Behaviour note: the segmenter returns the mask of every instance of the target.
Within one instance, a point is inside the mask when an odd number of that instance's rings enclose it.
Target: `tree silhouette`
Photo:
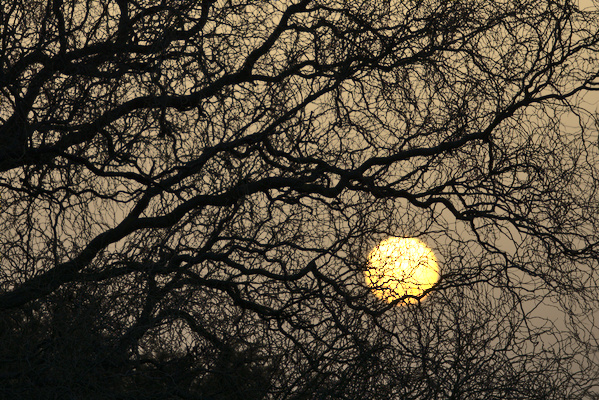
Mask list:
[[[598,307],[597,273],[599,153],[595,115],[587,94],[599,88],[599,14],[570,0],[512,1],[452,0],[280,0],[138,0],[0,0],[0,310],[0,394],[6,398],[345,399],[596,398],[597,342],[593,313]],[[418,302],[377,300],[363,280],[369,250],[388,236],[418,237],[434,248],[441,268],[441,280]]]

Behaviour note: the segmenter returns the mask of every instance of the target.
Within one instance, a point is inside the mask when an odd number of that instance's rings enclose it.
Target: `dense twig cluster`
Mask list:
[[[599,84],[599,14],[578,9],[573,1],[382,0],[201,0],[0,0],[0,339],[0,394],[14,398],[90,398],[275,399],[592,398],[597,343],[592,315],[597,306],[597,273],[599,152],[594,121],[583,96]],[[442,269],[442,278],[421,303],[381,303],[363,282],[365,256],[378,241],[388,236],[420,237],[435,248]]]

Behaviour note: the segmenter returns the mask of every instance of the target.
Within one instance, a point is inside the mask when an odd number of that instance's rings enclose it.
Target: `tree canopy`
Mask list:
[[[594,91],[599,89],[599,11],[568,0],[0,0],[0,395],[11,398],[310,399],[597,399],[597,340],[599,209],[599,152]],[[433,247],[441,269],[441,279],[418,301],[381,302],[363,280],[369,251],[387,236],[416,237]]]

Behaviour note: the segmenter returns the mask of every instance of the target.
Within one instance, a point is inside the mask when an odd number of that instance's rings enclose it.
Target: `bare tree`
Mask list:
[[[599,14],[593,9],[583,11],[571,0],[500,1],[474,0],[298,0],[294,1],[238,0],[0,0],[0,224],[1,394],[5,397],[88,398],[277,399],[594,398],[597,342],[593,313],[598,306],[597,273],[599,152],[595,116],[586,96],[599,85]],[[368,251],[387,236],[420,237],[436,249],[443,275],[422,301],[384,303],[373,296],[363,279]]]

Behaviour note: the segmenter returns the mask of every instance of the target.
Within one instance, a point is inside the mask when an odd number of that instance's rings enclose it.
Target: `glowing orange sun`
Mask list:
[[[366,283],[377,297],[390,303],[407,295],[404,301],[408,303],[417,303],[426,291],[432,287],[439,280],[439,267],[433,251],[421,240],[414,238],[408,238],[390,237],[382,242],[369,253],[368,260],[368,266],[364,274]]]

